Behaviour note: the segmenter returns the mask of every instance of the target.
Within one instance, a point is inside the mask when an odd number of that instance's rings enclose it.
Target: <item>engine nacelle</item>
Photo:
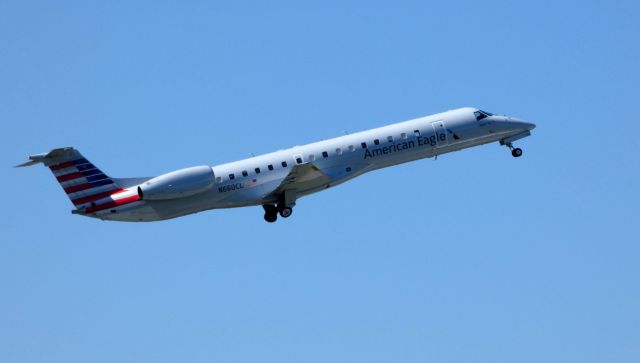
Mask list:
[[[191,196],[205,191],[211,188],[215,182],[215,177],[212,168],[208,166],[196,166],[175,171],[153,178],[141,184],[136,188],[140,199],[147,200],[163,200],[181,198]]]

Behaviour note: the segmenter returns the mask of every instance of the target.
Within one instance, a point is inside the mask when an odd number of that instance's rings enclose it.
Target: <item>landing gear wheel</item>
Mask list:
[[[288,207],[283,207],[279,212],[280,216],[284,218],[287,218],[291,216],[292,212],[292,208]]]
[[[277,220],[277,213],[265,213],[264,216],[265,221],[271,223],[276,222]]]
[[[264,211],[265,211],[264,218],[266,222],[272,223],[276,221],[278,216],[277,209],[275,206],[271,205],[263,205]]]
[[[518,157],[522,156],[523,152],[522,149],[518,148],[516,148],[511,151],[513,157]]]

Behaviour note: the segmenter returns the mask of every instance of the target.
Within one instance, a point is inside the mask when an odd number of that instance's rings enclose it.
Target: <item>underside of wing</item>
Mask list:
[[[324,173],[314,165],[310,163],[301,164],[295,165],[287,176],[283,180],[279,186],[271,194],[280,194],[286,190],[294,190],[299,194],[311,190],[323,188],[329,185],[331,181],[330,177]]]

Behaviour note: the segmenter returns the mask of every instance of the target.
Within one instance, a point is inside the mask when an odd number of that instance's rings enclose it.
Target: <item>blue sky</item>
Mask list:
[[[0,1],[0,115],[3,139],[0,164],[6,192],[0,219],[3,234],[0,257],[0,358],[7,362],[429,362],[637,362],[640,358],[638,191],[640,48],[639,4],[633,1],[447,2],[318,2],[59,2]],[[261,208],[212,211],[169,221],[146,224],[109,223],[70,215],[71,205],[46,168],[13,169],[26,155],[72,145],[112,176],[150,176],[187,166],[220,163],[463,106],[473,106],[530,120],[538,125],[532,137],[518,142],[525,156],[515,160],[504,147],[489,145],[379,171],[298,202],[293,218],[270,225],[263,221]]]

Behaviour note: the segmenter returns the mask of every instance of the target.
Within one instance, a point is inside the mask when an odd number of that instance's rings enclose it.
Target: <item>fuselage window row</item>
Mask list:
[[[400,139],[407,139],[409,135],[405,132],[400,134]],[[295,160],[297,164],[302,164],[304,160],[300,157],[296,157]],[[328,158],[330,154],[326,151],[323,151],[321,154],[323,158]],[[308,161],[315,161],[315,155],[311,153],[308,157]],[[361,148],[366,149],[369,147],[367,142],[361,142]],[[342,148],[336,148],[336,155],[342,155],[343,153]],[[387,141],[393,144],[394,140],[394,136],[387,136]],[[351,152],[355,151],[355,145],[350,145],[346,148]],[[420,137],[421,133],[419,129],[414,130],[414,134],[416,137]],[[266,168],[270,171],[274,171],[274,166],[270,163]],[[255,174],[260,174],[262,170],[258,167],[254,168]],[[374,145],[380,145],[380,139],[374,139],[373,141]],[[230,180],[234,180],[236,174],[232,173],[228,175]],[[286,161],[282,161],[281,164],[283,168],[286,168],[288,165]],[[244,177],[248,177],[248,173],[246,170],[241,172]],[[222,182],[222,178],[217,176],[216,181],[218,183]]]

